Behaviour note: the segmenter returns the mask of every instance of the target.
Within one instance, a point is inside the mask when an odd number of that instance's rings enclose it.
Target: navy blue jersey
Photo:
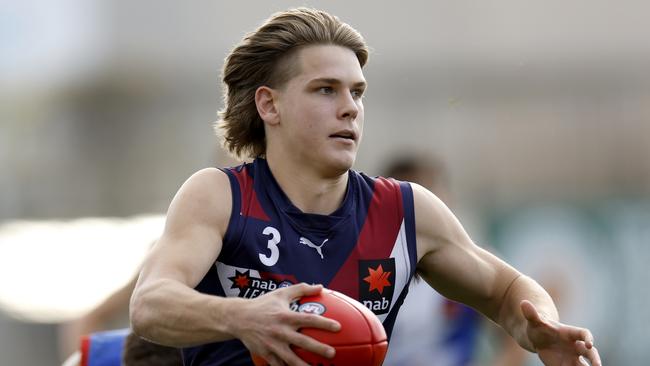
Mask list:
[[[220,255],[217,260],[196,288],[200,292],[220,296],[254,298],[267,292],[301,282],[320,284],[356,299],[374,312],[383,323],[389,337],[398,311],[408,290],[408,285],[415,272],[416,256],[413,196],[410,184],[380,177],[374,178],[349,170],[347,189],[342,205],[330,215],[304,213],[292,204],[274,179],[265,160],[257,158],[254,162],[223,170],[229,175],[232,192],[232,212]],[[183,350],[185,365],[253,365],[249,352],[238,339],[187,348]]]

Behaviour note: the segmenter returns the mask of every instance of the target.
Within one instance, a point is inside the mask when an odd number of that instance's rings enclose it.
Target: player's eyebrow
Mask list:
[[[313,84],[322,83],[326,84],[339,85],[344,83],[339,79],[335,78],[330,78],[324,77],[326,78],[318,78],[310,80],[309,84]],[[356,82],[352,85],[354,89],[355,88],[366,88],[367,84],[365,80],[364,81],[360,81]]]

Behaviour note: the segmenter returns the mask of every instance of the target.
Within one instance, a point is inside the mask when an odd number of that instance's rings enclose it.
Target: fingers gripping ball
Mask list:
[[[324,288],[319,295],[303,297],[292,306],[295,311],[316,313],[331,319],[337,320],[341,325],[340,332],[331,332],[324,330],[312,328],[302,328],[300,332],[336,349],[336,356],[332,359],[328,359],[297,347],[292,347],[295,353],[303,360],[311,365],[342,366],[378,366],[382,364],[386,354],[388,345],[386,333],[381,322],[372,312],[359,302],[341,293]],[[268,366],[267,362],[261,357],[254,355],[253,360],[256,366]]]

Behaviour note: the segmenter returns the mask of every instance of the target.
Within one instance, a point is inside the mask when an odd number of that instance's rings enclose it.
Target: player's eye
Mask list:
[[[364,90],[362,89],[355,89],[351,91],[353,98],[357,99],[362,98],[364,94]]]
[[[318,90],[321,94],[328,95],[332,94],[334,93],[334,89],[332,87],[326,86],[322,86],[324,87],[320,87]]]

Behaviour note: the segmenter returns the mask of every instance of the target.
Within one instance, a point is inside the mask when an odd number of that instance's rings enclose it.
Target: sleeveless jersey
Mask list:
[[[265,160],[259,158],[250,163],[224,170],[229,177],[232,193],[232,212],[220,255],[217,260],[196,288],[199,292],[220,296],[254,298],[267,292],[301,282],[320,284],[356,299],[374,312],[382,322],[389,337],[398,311],[408,291],[408,286],[415,272],[416,256],[413,194],[409,183],[379,177],[374,178],[349,170],[347,189],[342,205],[330,215],[304,213],[292,204],[276,182]],[[185,365],[253,365],[249,352],[238,339],[182,349]]]

